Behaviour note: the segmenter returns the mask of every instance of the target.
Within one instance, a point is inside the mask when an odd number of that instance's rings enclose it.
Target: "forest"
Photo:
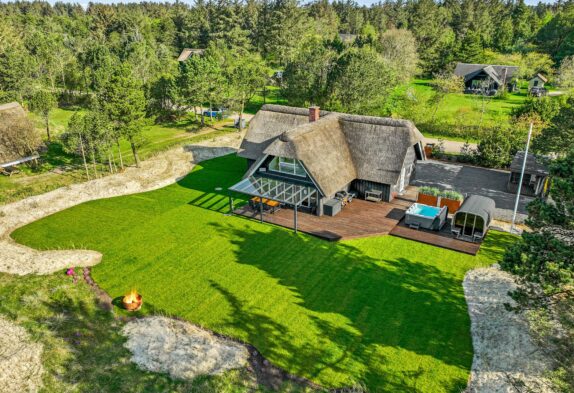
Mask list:
[[[313,1],[305,4],[294,0],[198,1],[191,4],[179,2],[172,3],[90,4],[86,8],[74,3],[14,2],[0,4],[0,102],[17,101],[33,113],[53,156],[82,155],[86,177],[90,177],[89,161],[96,177],[98,165],[112,171],[123,168],[126,152],[137,166],[140,159],[138,153],[149,141],[146,130],[155,123],[157,127],[191,125],[197,129],[214,121],[210,108],[224,108],[239,115],[238,128],[243,128],[243,112],[254,113],[264,102],[278,102],[296,106],[318,105],[326,110],[411,119],[426,136],[476,143],[478,148],[461,151],[461,160],[491,167],[505,167],[523,143],[530,123],[534,122],[536,135],[552,125],[552,120],[562,109],[570,107],[569,91],[574,87],[574,3],[570,1],[530,6],[523,1],[432,0],[386,1],[363,7],[354,1]],[[463,95],[463,81],[452,73],[456,62],[515,65],[520,69],[514,78],[519,90],[513,92],[502,91],[495,97]],[[528,97],[527,82],[537,72],[547,76],[550,90],[560,89],[555,97]],[[40,141],[39,135],[25,140],[20,150],[34,151]],[[177,58],[185,47],[199,50],[183,62]]]

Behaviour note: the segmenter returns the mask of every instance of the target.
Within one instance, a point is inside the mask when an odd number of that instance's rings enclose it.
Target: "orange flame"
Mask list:
[[[137,302],[138,298],[138,294],[136,290],[137,289],[131,289],[130,292],[125,295],[123,300],[124,300],[125,303],[133,303]]]

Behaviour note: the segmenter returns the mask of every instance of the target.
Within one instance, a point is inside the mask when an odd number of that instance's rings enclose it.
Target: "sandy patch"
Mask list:
[[[42,384],[41,377],[43,372],[43,368],[41,362],[41,356],[43,348],[41,344],[32,342],[30,337],[26,330],[20,326],[0,316],[0,392],[12,393],[17,392],[38,392]]]
[[[215,375],[229,370],[243,367],[247,365],[249,354],[247,348],[240,344],[220,338],[189,323],[164,317],[148,317],[128,322],[121,331],[128,339],[124,345],[132,352],[131,360],[141,368],[149,371],[167,373],[173,378],[182,379],[192,379],[201,375]]]
[[[190,171],[195,163],[234,152],[241,141],[241,134],[230,134],[194,145],[175,148],[157,155],[141,163],[141,168],[129,167],[125,172],[62,188],[0,207],[0,272],[22,275],[29,274],[49,274],[71,266],[91,266],[100,262],[102,256],[95,251],[83,250],[51,251],[41,252],[15,243],[8,235],[15,229],[46,216],[87,201],[98,199],[143,192],[161,188],[173,183]]]
[[[508,296],[508,292],[516,289],[516,284],[511,275],[495,267],[473,269],[466,274],[463,285],[470,316],[474,355],[468,392],[485,392],[492,393],[533,391],[538,392],[552,392],[549,381],[544,378],[544,373],[551,369],[551,361],[536,345],[530,335],[525,315],[507,311],[504,306],[505,303],[514,304],[513,300]]]

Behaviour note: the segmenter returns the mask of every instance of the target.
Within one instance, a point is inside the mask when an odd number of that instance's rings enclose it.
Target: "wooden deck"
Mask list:
[[[298,230],[330,241],[358,238],[379,235],[388,235],[403,216],[409,204],[404,201],[398,200],[392,203],[378,203],[355,199],[353,202],[342,208],[341,212],[334,217],[326,216],[319,216],[298,212]],[[284,208],[272,214],[264,213],[264,222],[270,223],[288,228],[294,229],[294,210]],[[259,213],[247,206],[235,210],[235,214],[252,218],[259,219]]]
[[[402,220],[391,230],[390,235],[420,242],[472,255],[476,255],[480,248],[481,243],[470,242],[454,238],[450,232],[450,221],[446,224],[441,231],[433,231],[422,229],[415,230],[410,228],[404,224],[404,220]]]
[[[383,202],[379,203],[356,199],[350,204],[342,208],[341,212],[334,217],[324,216],[320,217],[311,214],[298,212],[298,230],[330,241],[344,240],[381,235],[391,235],[440,247],[472,255],[476,255],[480,247],[480,243],[467,242],[453,238],[450,232],[450,223],[446,224],[442,231],[438,232],[421,229],[417,230],[411,229],[405,225],[403,220],[406,210],[415,200],[417,187],[409,187],[405,194],[396,198],[390,203]],[[265,222],[292,229],[294,228],[294,213],[292,209],[284,208],[274,213],[265,212],[263,218]],[[259,212],[252,209],[247,205],[235,210],[233,213],[253,219],[260,219]]]

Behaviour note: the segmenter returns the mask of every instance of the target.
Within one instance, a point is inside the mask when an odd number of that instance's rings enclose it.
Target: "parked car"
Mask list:
[[[538,97],[546,96],[547,94],[547,89],[543,87],[532,87],[529,92],[531,96]]]
[[[225,117],[226,112],[226,108],[219,108],[215,107],[204,111],[203,114],[206,117],[217,118],[221,118]]]

